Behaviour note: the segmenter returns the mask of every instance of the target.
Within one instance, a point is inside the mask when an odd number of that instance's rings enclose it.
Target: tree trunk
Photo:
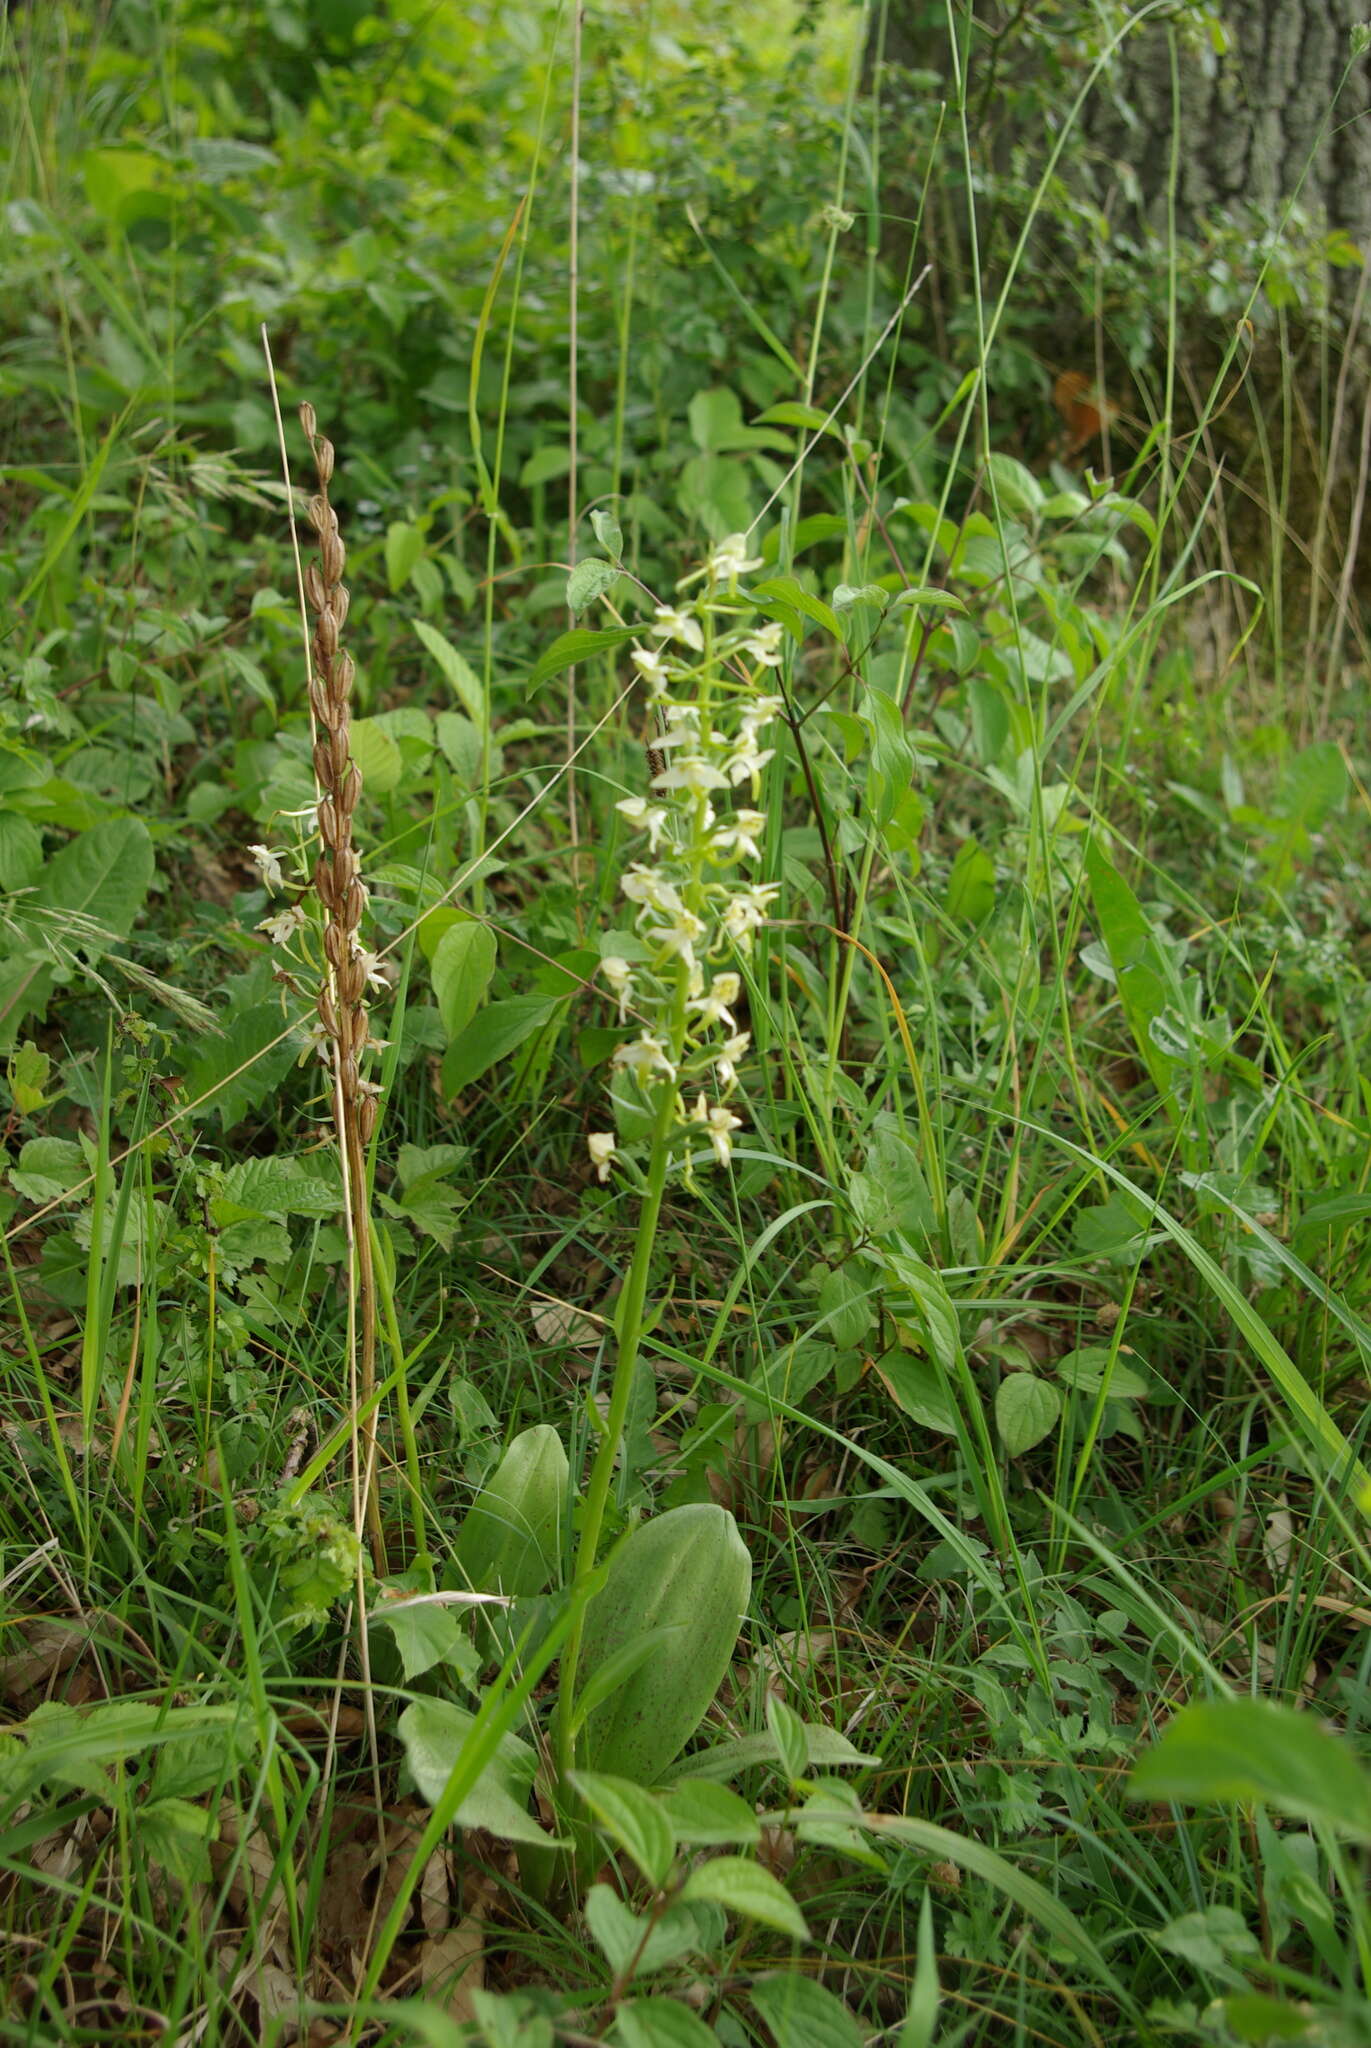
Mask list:
[[[1363,0],[1245,0],[1230,13],[1232,45],[1224,55],[1184,53],[1174,88],[1166,27],[1147,25],[1124,44],[1120,79],[1133,119],[1125,119],[1116,100],[1098,94],[1087,111],[1085,132],[1102,159],[1130,162],[1154,225],[1164,220],[1174,114],[1178,114],[1181,140],[1176,191],[1179,228],[1189,234],[1220,211],[1249,208],[1274,218],[1295,193],[1311,215],[1363,246],[1371,242],[1371,122],[1366,121],[1368,73],[1365,57],[1350,67],[1353,31],[1362,19]]]
[[[1104,371],[1126,414],[1155,418],[1161,379],[1154,373],[1165,346],[1166,251],[1171,233],[1190,246],[1183,264],[1181,392],[1172,431],[1205,434],[1206,461],[1237,481],[1224,554],[1258,576],[1280,531],[1301,561],[1284,590],[1298,593],[1299,629],[1328,615],[1342,578],[1341,547],[1369,552],[1359,528],[1371,431],[1364,338],[1371,320],[1371,178],[1371,62],[1353,54],[1353,34],[1371,11],[1366,0],[1178,0],[1170,15],[1129,32],[1096,81],[1059,161],[1060,178],[1016,282],[1004,333],[1032,339],[1044,396],[1059,373]],[[961,45],[984,287],[996,292],[1038,176],[1097,54],[1104,6],[1069,0],[962,0],[952,10]],[[916,127],[940,94],[953,102],[955,73],[944,0],[893,0],[868,49],[868,75],[894,87],[912,71],[903,100]],[[955,135],[945,125],[924,234],[952,297],[965,290],[968,243]],[[1241,350],[1216,400],[1213,385],[1260,268],[1291,199],[1297,201],[1255,314],[1254,348]],[[908,217],[911,208],[893,168],[884,202],[888,213]],[[1229,44],[1217,53],[1202,17],[1220,16]]]

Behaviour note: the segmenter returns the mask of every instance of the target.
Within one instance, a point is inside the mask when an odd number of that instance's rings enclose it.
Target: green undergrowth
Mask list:
[[[1371,1127],[1366,677],[1300,690],[1254,586],[1241,645],[1214,628],[1234,581],[1195,544],[1185,446],[1151,434],[1105,477],[1040,432],[1018,436],[995,408],[997,348],[1032,353],[1011,286],[941,353],[916,219],[893,250],[856,12],[756,7],[572,10],[278,0],[256,9],[132,0],[108,22],[73,4],[4,18],[0,792],[0,1401],[0,2035],[14,2041],[727,2045],[1367,2042]],[[346,546],[375,1131],[367,1155],[377,1308],[376,1397],[363,1413],[345,1193],[315,1018],[324,943],[312,896],[318,787],[266,326],[295,489],[311,487],[293,408],[307,399],[338,452],[332,492]]]

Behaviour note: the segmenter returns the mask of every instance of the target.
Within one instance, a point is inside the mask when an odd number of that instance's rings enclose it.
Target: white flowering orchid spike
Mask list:
[[[679,789],[695,796],[705,795],[711,790],[726,789],[729,784],[729,776],[700,755],[683,755],[674,765],[653,778],[653,790],[666,791]]]
[[[660,1186],[672,1165],[690,1182],[693,1148],[702,1128],[715,1160],[726,1166],[744,1116],[730,1104],[740,1086],[739,1067],[752,1042],[737,1020],[743,981],[729,957],[749,954],[781,891],[778,882],[745,883],[720,870],[763,864],[768,814],[756,805],[730,808],[730,791],[758,782],[776,752],[762,743],[766,728],[785,713],[785,700],[764,687],[781,661],[782,627],[750,618],[740,578],[763,565],[740,534],[716,543],[703,568],[681,580],[676,604],[659,606],[648,629],[656,646],[634,648],[630,659],[653,695],[650,790],[621,797],[615,806],[627,825],[647,836],[646,859],[629,862],[620,880],[644,957],[632,963],[616,954],[604,957],[599,971],[623,1025],[632,1013],[640,1028],[612,1053],[616,1107],[648,1110],[651,1135],[648,1183]],[[596,1171],[606,1176],[617,1140],[599,1132],[588,1141]],[[690,664],[665,658],[668,642],[698,658]]]
[[[771,904],[779,893],[779,885],[768,884],[746,888],[733,894],[724,909],[722,921],[729,934],[744,953],[750,952],[753,936],[766,920]]]
[[[645,1030],[639,1037],[617,1047],[612,1056],[612,1065],[635,1072],[645,1077],[659,1073],[674,1081],[677,1067],[668,1056],[664,1041]]]
[[[287,945],[295,935],[309,924],[309,916],[300,904],[294,904],[259,922],[257,929],[266,933],[272,946]]]
[[[614,1132],[593,1132],[588,1135],[587,1146],[591,1161],[596,1170],[598,1179],[603,1183],[609,1180],[611,1163],[616,1155],[616,1142]]]
[[[281,853],[260,844],[248,845],[246,850],[261,879],[270,891],[285,888],[285,880],[281,866]]]
[[[782,659],[781,644],[784,630],[779,623],[773,623],[756,630],[742,641],[741,650],[755,662],[765,667],[780,667]]]
[[[762,856],[759,837],[767,822],[764,814],[753,810],[739,810],[733,814],[728,824],[713,834],[710,843],[711,854],[716,860],[723,861],[730,859],[756,861]]]
[[[749,557],[746,552],[747,539],[745,534],[732,534],[719,543],[708,559],[708,575],[711,582],[732,587],[739,576],[763,566],[763,557]]]
[[[704,641],[701,623],[689,611],[659,606],[655,610],[651,631],[659,637],[675,639],[699,653],[704,652]]]
[[[636,647],[632,651],[631,659],[645,681],[656,691],[663,691],[669,686],[672,676],[659,649],[647,649]]]
[[[738,1001],[740,989],[740,976],[732,972],[716,975],[708,991],[687,1001],[687,1009],[698,1013],[697,1030],[705,1030],[722,1023],[727,1025],[731,1031],[735,1029],[736,1021],[729,1006]]]
[[[634,796],[617,801],[615,808],[630,824],[647,833],[649,842],[649,855],[656,856],[658,845],[669,817],[669,810],[664,806],[653,806],[640,796]]]
[[[741,1128],[742,1119],[732,1114],[725,1106],[716,1104],[708,1110],[707,1120],[709,1141],[719,1164],[726,1166],[730,1163],[732,1151],[732,1131]]]
[[[619,1024],[624,1024],[634,993],[634,986],[630,963],[621,956],[607,955],[600,961],[600,971],[616,998]]]
[[[738,1032],[729,1037],[715,1057],[714,1072],[719,1087],[727,1094],[737,1085],[738,1078],[736,1062],[745,1055],[751,1044],[750,1033]]]

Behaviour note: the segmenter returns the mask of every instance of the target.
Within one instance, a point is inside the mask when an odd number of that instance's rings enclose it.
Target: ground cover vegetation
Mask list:
[[[625,2048],[1371,2040],[1367,1394],[1371,1192],[1365,662],[1354,588],[1361,497],[1335,469],[1358,382],[1359,252],[1308,211],[1150,238],[1098,206],[1084,106],[1126,107],[1129,34],[1163,16],[1175,66],[1223,61],[1222,6],[923,10],[943,40],[936,76],[888,62],[911,17],[852,7],[225,0],[12,5],[0,23],[4,86],[0,783],[0,1464],[0,2034],[13,2042],[610,2043]]]

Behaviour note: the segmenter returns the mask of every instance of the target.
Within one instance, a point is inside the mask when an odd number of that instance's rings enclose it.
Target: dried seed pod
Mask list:
[[[317,1000],[317,1010],[321,1024],[330,1037],[336,1037],[338,1033],[338,1018],[332,995],[327,986],[320,990]]]
[[[319,784],[327,789],[333,782],[332,760],[328,739],[324,737],[316,741],[312,750],[313,764],[316,778]]]
[[[346,560],[346,549],[335,530],[320,534],[320,558],[326,582],[334,586],[341,580]]]
[[[317,419],[313,406],[308,401],[304,401],[299,404],[298,413],[304,433],[312,443],[317,435]]]
[[[360,1097],[357,1107],[357,1116],[359,1132],[363,1145],[369,1145],[374,1134],[378,1117],[378,1102],[376,1096],[365,1094]]]
[[[326,685],[317,673],[310,679],[309,694],[311,709],[317,723],[326,727],[332,723],[332,706]]]
[[[339,895],[330,861],[326,855],[320,854],[315,861],[312,878],[315,890],[324,909],[332,915],[336,915]]]
[[[326,604],[318,615],[315,628],[315,645],[320,656],[327,662],[338,651],[339,640],[337,619],[330,605]]]
[[[354,763],[349,763],[348,771],[341,780],[338,786],[336,797],[340,817],[350,820],[360,795],[361,787],[360,774]]]
[[[365,964],[357,957],[348,957],[337,970],[338,987],[340,1000],[350,1008],[362,1000],[366,984]]]
[[[347,653],[340,650],[333,661],[331,675],[332,693],[335,700],[346,703],[349,699],[355,675],[355,664]],[[345,619],[347,610],[345,587],[340,586],[334,594],[333,605],[334,613],[340,632]]]
[[[344,1003],[355,999],[348,996],[343,987],[342,972],[348,961],[349,953],[349,934],[332,918],[325,926],[323,937],[324,950],[330,965],[339,976],[339,997]]]
[[[333,889],[336,897],[340,899],[359,872],[358,857],[349,845],[341,844],[333,852],[331,869]]]
[[[330,771],[326,781],[335,787],[340,782],[349,764],[349,746],[350,736],[346,722],[340,722],[333,725],[328,744]]]
[[[366,890],[359,878],[354,877],[350,883],[339,911],[340,920],[350,933],[355,931],[360,922],[365,909],[366,899]]]
[[[326,488],[333,474],[335,453],[332,443],[325,437],[319,436],[314,442],[313,451],[320,483]]]
[[[353,1013],[350,1050],[359,1057],[369,1039],[369,1019],[365,1007],[359,1006]]]
[[[311,608],[316,612],[322,610],[328,600],[322,576],[318,564],[311,560],[304,568],[304,586],[307,600]]]

